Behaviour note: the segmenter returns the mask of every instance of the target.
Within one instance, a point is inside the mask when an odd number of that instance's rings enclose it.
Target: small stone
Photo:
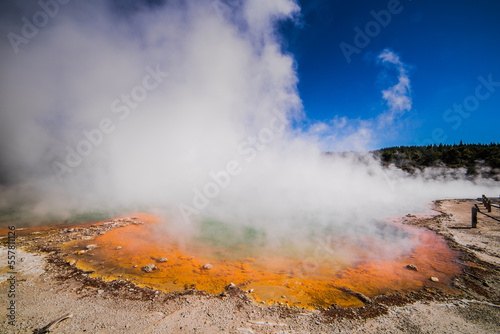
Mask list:
[[[72,266],[76,263],[76,260],[72,259],[70,260],[68,260],[67,263]]]
[[[157,260],[158,263],[163,263],[168,261],[168,258],[162,257],[158,259]]]
[[[114,249],[116,250],[120,250],[122,247],[123,246],[118,246]]]
[[[251,289],[246,292],[250,293],[253,293],[254,289]]]
[[[97,290],[97,292],[100,296],[103,292],[104,294],[104,290]]]
[[[236,286],[232,281],[228,286],[229,289],[235,289],[236,287]]]
[[[206,270],[209,270],[213,268],[213,266],[209,263],[205,264],[204,264],[202,268]]]
[[[76,253],[79,255],[81,255],[87,253],[87,250],[80,250]]]
[[[139,266],[135,265],[134,264],[133,268],[137,268]]]
[[[157,270],[158,269],[156,265],[154,264],[147,264],[147,265],[142,267],[141,270],[147,273],[149,273],[153,271],[153,270]]]
[[[430,280],[434,282],[439,282],[439,279],[436,277],[432,276],[431,278],[430,276]]]
[[[98,247],[98,245],[96,244],[90,244],[86,246],[87,251],[88,250],[92,250]]]
[[[415,265],[411,264],[410,264],[406,266],[407,269],[415,271],[418,271],[418,269]]]

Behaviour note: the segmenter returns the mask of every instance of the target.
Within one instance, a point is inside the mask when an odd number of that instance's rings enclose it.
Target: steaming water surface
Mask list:
[[[361,306],[360,301],[341,290],[347,288],[372,296],[389,292],[418,290],[425,285],[437,284],[428,280],[432,275],[440,278],[439,288],[446,290],[453,276],[461,271],[455,261],[457,254],[449,249],[441,238],[428,231],[390,222],[379,223],[380,231],[378,236],[362,236],[358,238],[347,235],[314,235],[293,241],[285,238],[269,242],[265,240],[265,234],[250,227],[234,230],[224,223],[209,221],[202,223],[202,234],[182,244],[167,234],[158,232],[162,225],[158,219],[151,216],[141,215],[141,219],[148,221],[146,225],[133,225],[113,230],[91,241],[75,241],[64,246],[81,269],[97,271],[93,275],[109,279],[129,279],[138,284],[168,291],[182,291],[187,288],[195,288],[213,294],[222,293],[231,282],[246,290],[254,289],[250,296],[255,300],[270,303],[283,303],[305,307],[328,306],[333,303],[345,306]],[[385,239],[390,235],[391,240],[400,240],[400,251],[395,253],[393,243],[388,250]],[[153,262],[159,268],[150,273],[141,272],[141,267]],[[89,244],[97,244],[98,248],[81,255],[75,254]],[[415,264],[419,269],[418,273],[404,268],[408,264]],[[203,269],[204,264],[210,264],[212,269]],[[167,258],[167,262],[158,262],[159,258]]]

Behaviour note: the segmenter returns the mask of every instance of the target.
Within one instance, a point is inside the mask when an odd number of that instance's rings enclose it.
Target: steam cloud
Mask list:
[[[312,230],[329,228],[354,235],[375,233],[374,221],[390,216],[426,210],[431,199],[476,197],[492,188],[486,181],[467,181],[422,174],[410,177],[395,168],[385,169],[369,154],[323,155],[325,148],[364,150],[376,137],[376,133],[395,124],[400,116],[411,108],[410,83],[406,67],[394,51],[384,50],[379,57],[379,64],[397,69],[397,84],[383,91],[382,98],[389,108],[375,120],[350,120],[339,115],[330,122],[316,123],[304,131],[295,125],[307,119],[297,88],[298,79],[293,55],[283,52],[276,26],[282,20],[297,20],[301,10],[293,0],[224,2],[214,1],[170,1],[119,6],[113,1],[41,2],[58,4],[57,12],[35,35],[16,44],[19,52],[14,52],[13,41],[3,37],[0,52],[1,65],[0,166],[2,180],[0,206],[6,208],[23,203],[38,215],[55,214],[64,216],[75,210],[85,211],[107,206],[160,208],[175,230],[195,232],[197,220],[215,219],[234,224],[248,224],[264,230],[269,237],[288,235],[299,236]],[[12,32],[22,37],[26,21],[33,23],[34,15],[43,8],[31,1],[10,1],[3,5],[1,31],[4,36]]]

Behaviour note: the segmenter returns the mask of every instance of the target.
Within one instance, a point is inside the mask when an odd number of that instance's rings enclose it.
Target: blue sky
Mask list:
[[[479,89],[480,99],[475,97],[476,89],[482,82],[478,79],[481,75],[486,81],[500,82],[500,2],[492,0],[472,1],[468,0],[446,1],[412,0],[390,1],[338,1],[300,0],[301,16],[299,25],[288,23],[282,27],[284,48],[293,55],[297,62],[299,79],[299,90],[308,120],[326,122],[337,117],[345,117],[350,122],[374,119],[388,108],[382,97],[382,91],[394,84],[376,58],[385,48],[393,51],[405,65],[410,80],[412,108],[396,119],[392,131],[382,130],[368,146],[374,148],[392,146],[437,143],[451,144],[460,142],[479,143],[500,142],[500,86]],[[373,31],[368,44],[360,49],[360,54],[353,53],[349,64],[340,47],[342,42],[355,46],[355,26],[365,32],[367,23]],[[370,12],[388,10],[389,5],[394,10],[386,27],[368,24],[376,20]],[[469,111],[464,110],[461,114],[454,110],[454,104],[469,103]]]

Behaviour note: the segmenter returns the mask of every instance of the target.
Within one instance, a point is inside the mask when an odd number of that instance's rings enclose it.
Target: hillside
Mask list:
[[[485,144],[463,144],[462,142],[458,145],[451,145],[405,146],[386,148],[373,152],[375,156],[379,157],[383,164],[387,166],[393,164],[397,167],[412,173],[415,169],[423,169],[427,167],[446,167],[455,169],[460,168],[467,168],[467,176],[474,177],[480,175],[484,177],[495,178],[500,175],[500,144],[495,143]]]

